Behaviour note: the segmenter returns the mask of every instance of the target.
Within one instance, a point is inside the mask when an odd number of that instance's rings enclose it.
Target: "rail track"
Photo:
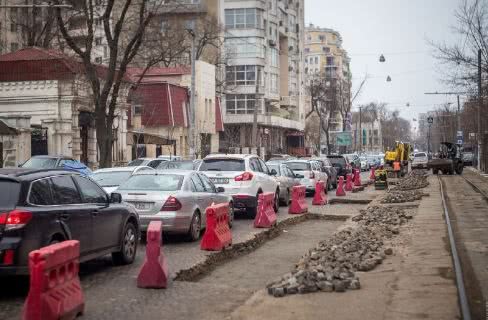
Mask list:
[[[467,320],[471,320],[471,313],[466,291],[462,267],[460,257],[459,257],[456,245],[456,241],[451,222],[448,206],[446,201],[447,195],[444,188],[443,182],[441,176],[438,175],[439,182],[444,213],[447,226],[451,253],[453,261],[455,274],[456,282],[458,289],[459,302],[461,310],[462,319]],[[474,186],[474,184],[464,177],[463,177],[470,185]],[[487,199],[488,199],[484,193],[480,193]]]

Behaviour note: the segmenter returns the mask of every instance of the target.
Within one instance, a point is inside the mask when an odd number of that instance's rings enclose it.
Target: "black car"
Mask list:
[[[338,176],[336,168],[334,167],[328,158],[314,158],[312,159],[320,162],[322,167],[322,171],[327,173],[328,178],[327,185],[327,190],[330,190],[337,187],[338,180],[337,179]]]
[[[66,240],[80,240],[80,262],[87,261],[111,253],[115,264],[129,264],[134,261],[139,238],[139,218],[133,207],[121,202],[121,195],[113,192],[110,197],[93,181],[77,172],[62,170],[37,170],[17,168],[15,169],[0,169],[0,230],[0,275],[18,274],[23,275],[28,274],[28,254],[32,251],[48,245]]]
[[[334,168],[336,169],[337,173],[337,177],[343,176],[345,180],[346,174],[347,174],[352,172],[350,166],[347,162],[345,157],[341,155],[329,155],[327,157]]]

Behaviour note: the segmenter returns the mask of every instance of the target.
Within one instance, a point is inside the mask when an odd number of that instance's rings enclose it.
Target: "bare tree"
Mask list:
[[[97,143],[99,148],[99,162],[101,167],[110,167],[112,163],[113,126],[119,93],[123,85],[126,69],[138,52],[143,41],[146,29],[153,16],[152,8],[148,8],[148,2],[143,0],[125,0],[121,1],[105,0],[103,7],[98,6],[95,0],[76,1],[70,0],[75,15],[70,16],[70,20],[76,18],[84,32],[82,41],[78,40],[80,35],[67,27],[66,15],[62,12],[62,8],[56,6],[55,13],[58,26],[63,38],[74,53],[80,57],[84,66],[87,79],[91,86],[93,105],[94,105]],[[102,24],[104,36],[107,42],[109,61],[102,80],[96,65],[93,61],[95,31],[97,22]],[[62,0],[54,0],[55,4],[60,5]],[[152,5],[156,5],[153,0]]]

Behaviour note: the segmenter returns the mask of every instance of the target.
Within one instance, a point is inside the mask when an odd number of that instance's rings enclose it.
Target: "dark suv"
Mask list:
[[[345,157],[341,155],[328,155],[327,157],[334,168],[336,169],[337,173],[337,177],[343,176],[345,178],[347,174],[352,172],[351,167],[350,169],[350,164],[348,164]]]
[[[17,169],[0,169],[0,275],[17,274],[28,275],[28,254],[33,250],[55,243],[72,239],[80,241],[80,261],[87,261],[111,253],[115,264],[129,264],[134,261],[139,238],[139,219],[134,207],[121,202],[120,194],[113,193],[110,197],[92,180],[73,171],[59,170],[36,170],[19,168]]]

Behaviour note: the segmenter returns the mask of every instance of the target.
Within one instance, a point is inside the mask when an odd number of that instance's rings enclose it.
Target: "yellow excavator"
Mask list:
[[[399,142],[397,140],[396,144],[395,149],[390,151],[387,151],[384,158],[385,162],[385,168],[388,173],[388,176],[394,176],[398,178],[405,176],[408,172],[408,168],[409,158],[412,151],[412,147],[409,143]]]

